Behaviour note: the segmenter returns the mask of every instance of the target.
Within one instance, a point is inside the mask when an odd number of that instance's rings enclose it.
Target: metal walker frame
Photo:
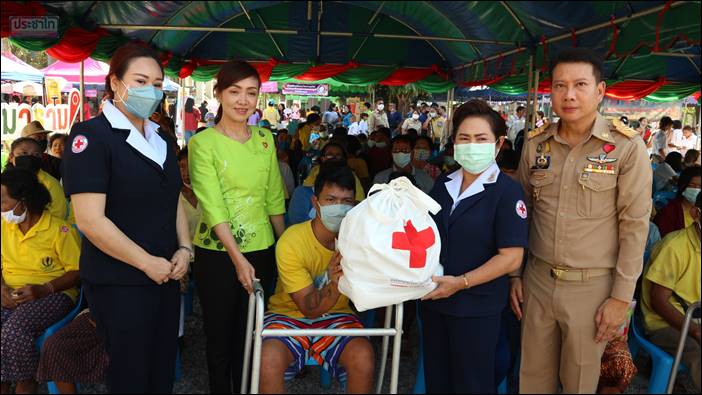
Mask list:
[[[376,393],[380,393],[384,379],[389,343],[389,337],[393,336],[393,354],[391,366],[390,394],[396,394],[398,387],[399,365],[401,346],[403,315],[403,303],[386,306],[385,323],[384,328],[354,329],[322,329],[318,330],[304,329],[263,329],[263,323],[265,311],[264,296],[264,290],[257,280],[254,284],[254,290],[249,297],[248,312],[244,356],[242,374],[241,393],[258,394],[260,374],[261,354],[263,338],[303,336],[329,336],[333,337],[350,336],[383,336],[381,362],[379,376],[376,385]],[[393,307],[395,308],[395,327],[391,327]],[[251,379],[250,392],[247,392],[249,373]],[[253,366],[249,366],[251,358]],[[253,347],[253,359],[251,357]]]
[[[667,387],[666,394],[671,394],[673,389],[678,370],[681,360],[689,328],[695,311],[701,309],[701,304],[699,300],[688,307],[685,316],[685,320],[683,324],[679,341]]]

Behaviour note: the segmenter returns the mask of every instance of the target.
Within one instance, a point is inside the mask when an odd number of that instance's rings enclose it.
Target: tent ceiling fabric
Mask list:
[[[347,64],[352,61],[364,66],[385,66],[391,69],[373,69],[366,81],[353,74],[365,75],[362,69],[349,69],[336,83],[375,83],[399,67],[438,68],[446,72],[454,84],[463,85],[478,81],[525,76],[529,54],[533,54],[536,67],[544,67],[547,56],[572,46],[587,47],[609,56],[605,64],[607,79],[638,79],[655,81],[664,76],[669,81],[698,84],[700,80],[700,2],[628,1],[583,1],[579,2],[521,1],[484,2],[478,1],[132,1],[110,2],[102,1],[41,1],[48,12],[69,17],[67,25],[91,30],[96,27],[105,27],[111,39],[98,42],[98,53],[108,53],[126,40],[140,40],[159,50],[176,55],[178,64],[196,61],[196,67],[207,67],[207,62],[234,58],[262,62],[274,58],[282,62],[316,64]],[[248,29],[244,32],[157,30],[112,27],[108,25],[217,27]],[[609,21],[654,9],[650,14],[621,22],[614,26]],[[264,28],[292,31],[296,34],[266,33]],[[580,34],[575,31],[602,24],[606,26]],[[442,87],[439,81],[423,80],[426,86]],[[545,41],[562,35],[568,38],[549,43]],[[319,29],[325,33],[351,33],[347,35],[317,34]],[[212,74],[207,70],[200,70],[203,78]],[[524,51],[502,55],[519,47]],[[411,36],[415,39],[394,38],[387,36]],[[417,36],[443,38],[449,40],[425,39]],[[321,24],[318,30],[318,18],[321,13]]]

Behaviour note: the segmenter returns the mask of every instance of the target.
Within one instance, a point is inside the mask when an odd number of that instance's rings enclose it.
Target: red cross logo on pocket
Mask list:
[[[410,268],[416,268],[420,269],[426,267],[427,249],[435,244],[435,235],[432,228],[428,227],[420,231],[416,230],[409,219],[404,227],[405,232],[393,232],[392,239],[392,249],[406,250],[410,252]]]

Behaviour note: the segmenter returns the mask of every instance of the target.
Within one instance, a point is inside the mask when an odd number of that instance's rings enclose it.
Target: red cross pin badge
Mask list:
[[[83,152],[87,147],[88,145],[88,140],[85,136],[81,135],[77,135],[74,139],[72,145],[72,152],[76,154]]]
[[[516,212],[519,217],[523,219],[527,219],[527,209],[525,203],[521,200],[519,200],[516,204]]]

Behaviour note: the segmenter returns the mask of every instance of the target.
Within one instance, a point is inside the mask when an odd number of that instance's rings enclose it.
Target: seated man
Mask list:
[[[279,277],[275,293],[269,301],[269,312],[264,321],[264,329],[339,329],[362,328],[361,324],[350,308],[348,299],[339,293],[338,282],[343,273],[340,265],[341,257],[335,250],[335,241],[343,218],[355,203],[356,184],[353,173],[347,166],[331,165],[323,167],[316,178],[312,200],[317,213],[315,219],[289,227],[277,243],[276,254]],[[310,337],[265,338],[262,346],[260,387],[261,393],[283,393],[285,389],[284,378],[292,378],[301,370],[309,358],[313,358],[334,376],[342,379],[346,375],[348,393],[369,393],[373,390],[374,360],[374,350],[366,337]]]
[[[653,252],[650,265],[643,282],[643,311],[647,331],[652,342],[671,354],[676,352],[687,306],[700,300],[701,288],[700,237],[700,210],[702,206],[702,192],[696,197],[696,204],[689,210],[695,222],[686,228],[669,234],[657,245]],[[689,368],[693,382],[698,392],[700,391],[700,323],[697,319],[689,328],[689,338],[685,339],[682,362]]]

